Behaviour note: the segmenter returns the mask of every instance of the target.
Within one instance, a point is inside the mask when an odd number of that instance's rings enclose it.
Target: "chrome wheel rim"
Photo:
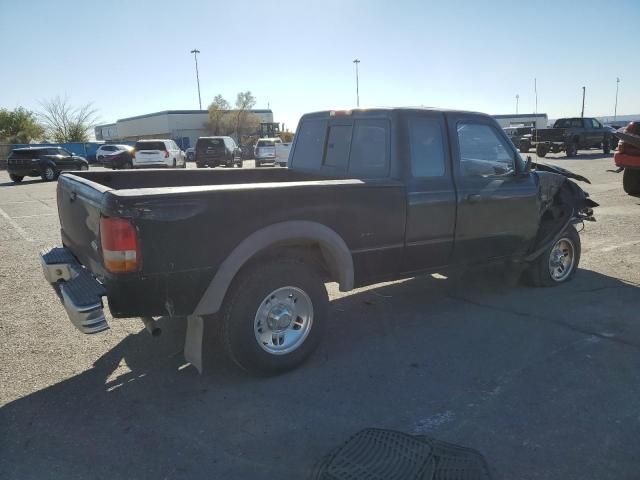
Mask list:
[[[562,282],[570,275],[573,269],[575,261],[575,248],[572,241],[568,238],[564,237],[557,241],[551,250],[549,258],[549,271],[553,280],[557,282]]]
[[[47,180],[53,180],[55,176],[55,171],[50,167],[48,167],[45,171],[45,176]]]
[[[259,306],[254,321],[254,335],[259,346],[269,354],[280,355],[291,353],[302,345],[310,332],[313,322],[313,307],[310,297],[302,290],[296,287],[289,286],[276,289],[265,297]]]

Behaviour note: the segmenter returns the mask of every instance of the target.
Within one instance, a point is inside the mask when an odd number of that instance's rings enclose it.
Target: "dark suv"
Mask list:
[[[201,137],[197,139],[195,150],[195,161],[198,168],[221,166],[231,167],[235,166],[242,167],[242,156],[241,151],[232,138],[227,136],[217,136],[213,137]]]
[[[61,147],[27,147],[14,149],[7,159],[7,169],[11,179],[14,182],[21,182],[25,176],[34,177],[40,176],[44,181],[54,181],[62,171],[75,170],[89,170],[89,165],[87,160],[82,157],[76,156]]]

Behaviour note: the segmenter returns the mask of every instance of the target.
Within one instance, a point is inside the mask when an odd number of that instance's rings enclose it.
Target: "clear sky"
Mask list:
[[[38,111],[40,100],[66,94],[73,104],[94,103],[103,124],[119,118],[170,109],[197,109],[198,105],[193,58],[188,52],[196,46],[201,52],[199,60],[203,107],[219,92],[232,102],[239,90],[251,90],[258,99],[257,108],[272,107],[276,121],[283,122],[292,130],[303,112],[338,107],[355,107],[355,74],[352,59],[360,58],[360,106],[434,106],[476,110],[494,114],[515,112],[515,94],[520,94],[520,113],[534,111],[534,76],[538,84],[538,112],[547,112],[550,118],[580,114],[581,86],[587,86],[585,115],[613,115],[617,77],[621,77],[618,114],[640,113],[640,64],[636,48],[640,23],[640,0],[519,1],[391,0],[254,1],[234,0],[220,1],[0,0],[0,108],[23,106]]]

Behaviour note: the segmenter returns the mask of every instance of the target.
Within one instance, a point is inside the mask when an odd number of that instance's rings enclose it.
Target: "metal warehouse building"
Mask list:
[[[539,128],[546,128],[548,124],[548,118],[546,113],[541,113],[537,114],[517,114],[491,115],[498,122],[501,127],[523,126]]]
[[[95,131],[96,140],[109,142],[122,141],[133,141],[146,138],[169,138],[174,140],[184,149],[194,145],[198,137],[209,135],[207,124],[209,119],[207,110],[170,110],[120,119],[115,123],[96,126]],[[273,112],[269,109],[258,109],[248,111],[257,116],[262,124],[273,124]]]

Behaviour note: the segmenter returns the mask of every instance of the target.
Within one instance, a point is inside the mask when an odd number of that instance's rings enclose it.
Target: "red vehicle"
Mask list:
[[[620,139],[617,150],[614,156],[614,160],[617,167],[624,170],[623,183],[624,190],[627,194],[634,195],[640,195],[640,123],[632,122],[630,124],[616,132],[616,136]]]

